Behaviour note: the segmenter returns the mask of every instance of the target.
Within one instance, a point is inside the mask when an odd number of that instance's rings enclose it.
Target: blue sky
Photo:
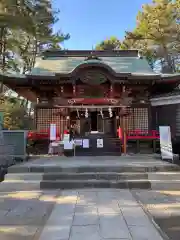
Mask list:
[[[119,39],[123,39],[126,30],[129,31],[133,30],[136,24],[136,16],[138,12],[141,8],[143,4],[152,2],[150,0],[53,0],[53,7],[60,10],[61,12],[59,16],[60,20],[55,26],[54,31],[61,30],[65,33],[69,33],[71,36],[70,40],[64,42],[63,47],[67,49],[91,49],[99,42],[111,36],[115,36],[119,38]]]

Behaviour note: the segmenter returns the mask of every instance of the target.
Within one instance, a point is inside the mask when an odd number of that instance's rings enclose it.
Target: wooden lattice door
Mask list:
[[[36,111],[36,117],[35,122],[36,120],[36,125],[37,131],[42,132],[48,132],[49,128],[51,123],[55,123],[56,125],[57,131],[61,134],[63,134],[64,130],[67,129],[68,121],[65,112],[62,113],[59,108],[37,108]],[[66,109],[65,110],[66,112]]]

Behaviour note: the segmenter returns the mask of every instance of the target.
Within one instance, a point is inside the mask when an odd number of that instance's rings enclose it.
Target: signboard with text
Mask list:
[[[51,141],[55,141],[56,139],[56,124],[52,123],[50,125],[50,139]]]
[[[161,156],[163,160],[169,160],[173,161],[173,154],[171,138],[171,133],[170,126],[160,126],[159,128],[160,138],[160,142]]]
[[[97,139],[97,148],[103,148],[103,139]]]

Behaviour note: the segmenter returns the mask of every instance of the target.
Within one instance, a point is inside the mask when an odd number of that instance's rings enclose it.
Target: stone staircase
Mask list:
[[[65,189],[88,188],[117,188],[124,189],[128,188],[130,189],[134,188],[147,189],[151,187],[151,186],[148,180],[147,175],[146,173],[131,173],[125,172],[127,173],[107,172],[95,172],[95,168],[94,172],[78,173],[47,173],[43,175],[43,178],[40,184],[41,188],[44,189],[52,189],[56,188]]]
[[[8,173],[5,178],[5,182],[16,182],[20,185],[27,184],[35,185],[42,189],[68,189],[91,188],[108,188],[131,189],[137,189],[170,190],[180,190],[180,166],[170,164],[165,166],[154,167],[122,166],[82,166],[74,167],[44,166],[34,166],[28,169],[15,167],[10,168]]]

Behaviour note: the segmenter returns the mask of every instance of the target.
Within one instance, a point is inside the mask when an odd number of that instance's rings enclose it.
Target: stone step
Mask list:
[[[147,173],[139,172],[124,172],[120,173],[114,172],[98,172],[76,173],[72,172],[62,173],[54,173],[9,173],[5,175],[5,179],[1,185],[1,189],[6,189],[10,187],[16,188],[18,186],[24,186],[24,189],[29,186],[33,184],[33,185],[43,189],[47,188],[51,189],[60,189],[83,188],[87,187],[104,188],[130,188],[143,189],[164,190],[180,190],[180,172],[151,172]]]
[[[75,180],[71,179],[73,180],[62,180],[52,181],[48,180],[44,181],[41,181],[40,185],[40,189],[72,189],[91,188],[108,188],[127,189],[150,189],[151,187],[151,185],[149,181],[147,180],[142,181],[134,180],[129,181],[127,180],[116,181],[98,180]]]
[[[0,185],[0,191],[3,192],[19,191],[40,190],[40,182],[42,181],[42,177],[43,173],[38,174],[36,173],[9,173],[5,175],[4,180]]]
[[[44,180],[40,182],[40,189],[71,189],[92,188],[106,188],[127,189],[147,189],[156,190],[161,191],[159,190],[164,190],[168,191],[170,189],[173,191],[180,191],[180,180],[151,180],[147,179],[133,180],[120,180],[116,181],[110,180],[81,180],[77,180],[71,179],[73,180],[58,180],[54,181],[50,180]]]
[[[43,173],[9,173],[5,175],[4,180],[8,182],[20,182],[23,181],[21,182],[25,181],[23,182],[28,181],[26,182],[31,181],[41,181],[43,178]]]
[[[122,173],[110,172],[103,173],[105,172],[90,172],[86,173],[45,173],[43,176],[43,180],[48,180],[52,181],[61,180],[73,180],[71,179],[78,180],[90,180],[88,179],[95,180],[117,180],[115,181],[122,180],[126,180],[126,179],[130,180],[137,179],[141,180],[148,179],[148,174],[146,173],[138,173],[126,172]]]
[[[136,179],[140,180],[144,179],[148,179],[151,181],[180,181],[180,172],[151,172],[147,173],[141,172],[120,172],[122,173],[114,172],[90,172],[80,173],[68,172],[64,173],[60,172],[58,173],[51,172],[47,173],[9,173],[5,175],[4,180],[11,182],[14,181],[30,181],[53,180],[63,180],[61,179],[68,180],[74,179],[77,180],[86,180],[90,179],[103,180],[123,180],[127,179],[131,180]]]
[[[65,167],[62,167],[54,165],[51,166],[51,161],[49,161],[49,166],[38,165],[26,166],[20,165],[19,167],[18,165],[8,168],[8,173],[25,173],[23,174],[30,173],[78,173],[99,172],[105,172],[103,173],[111,172],[115,172],[119,173],[126,172],[136,172],[136,173],[140,172],[144,173],[149,172],[176,172],[180,171],[180,166],[170,164],[153,166],[139,166],[135,164],[133,166],[133,162],[130,166],[127,165],[117,166],[111,165],[104,163],[104,165],[102,166],[96,165],[95,160],[93,166],[73,166],[73,157],[71,162],[69,166]],[[70,157],[69,160],[67,157],[67,161],[69,161]],[[127,158],[127,162],[128,164],[128,160]]]
[[[76,153],[76,156],[121,156],[121,154],[120,150],[115,150],[111,152],[109,151],[110,152],[106,152],[100,151],[102,152],[92,151],[94,150],[86,152],[78,150]]]

